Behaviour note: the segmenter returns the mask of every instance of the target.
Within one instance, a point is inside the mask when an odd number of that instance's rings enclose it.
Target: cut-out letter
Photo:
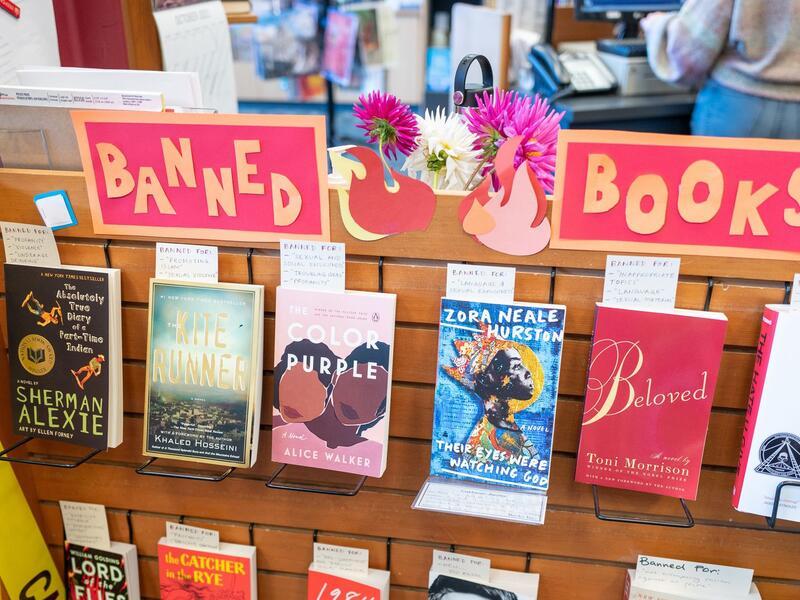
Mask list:
[[[788,184],[788,192],[792,199],[800,206],[800,168],[793,171]],[[786,208],[784,211],[784,222],[788,225],[795,227],[800,227],[800,209],[796,208]]]
[[[777,192],[778,188],[768,183],[757,190],[753,191],[754,181],[741,181],[738,186],[729,234],[734,235],[743,235],[747,224],[755,236],[767,236],[768,232],[758,212],[758,207]]]
[[[692,163],[686,170],[681,179],[678,197],[678,209],[682,218],[689,223],[706,223],[715,217],[721,207],[724,189],[724,177],[722,172],[716,164],[708,160],[699,160]],[[696,186],[701,183],[705,183],[708,187],[708,194],[704,200],[696,201],[694,197]]]
[[[103,173],[108,198],[118,198],[128,195],[134,188],[134,179],[130,172],[125,168],[127,165],[127,160],[123,153],[114,144],[101,142],[96,144],[96,146]]]
[[[620,197],[620,192],[614,181],[617,175],[616,163],[606,154],[589,154],[584,203],[584,213],[590,214],[607,212],[618,204]]]
[[[234,147],[237,175],[237,184],[239,193],[244,194],[264,194],[264,183],[250,182],[250,176],[258,174],[256,165],[247,162],[247,154],[260,152],[261,146],[259,140],[234,140]]]
[[[237,214],[233,185],[232,168],[220,168],[220,179],[217,178],[212,168],[203,168],[203,175],[208,212],[209,216],[219,216],[220,205],[227,216],[235,217]]]
[[[641,234],[651,234],[660,230],[665,225],[668,196],[668,189],[665,181],[661,176],[654,174],[639,175],[632,183],[626,196],[626,221],[629,227],[633,232]],[[645,197],[651,197],[653,201],[653,208],[646,213],[642,208],[642,202]]]
[[[156,204],[158,211],[162,214],[177,214],[165,193],[161,184],[152,167],[141,167],[139,171],[134,209],[134,213],[139,214],[147,213],[149,209],[148,198],[152,196]]]
[[[287,226],[292,224],[296,220],[300,213],[302,206],[302,199],[299,192],[296,187],[286,176],[276,173],[271,173],[271,179],[272,199],[275,224],[279,226]],[[283,195],[285,191],[287,199],[284,204]]]
[[[179,138],[180,151],[174,144],[170,138],[162,136],[161,140],[162,152],[167,178],[168,187],[179,187],[178,174],[183,179],[184,185],[190,188],[196,188],[196,179],[191,146],[191,142],[189,138]]]

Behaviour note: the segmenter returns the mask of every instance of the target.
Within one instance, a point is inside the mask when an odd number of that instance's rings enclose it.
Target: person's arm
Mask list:
[[[729,31],[735,0],[687,0],[679,13],[655,13],[642,20],[641,25],[646,37],[649,63],[657,76],[665,81],[690,85],[701,82],[707,77],[728,41]]]

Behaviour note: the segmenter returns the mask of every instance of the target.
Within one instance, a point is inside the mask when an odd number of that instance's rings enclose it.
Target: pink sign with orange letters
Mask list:
[[[800,141],[699,137],[603,131],[582,131],[566,130],[559,133],[551,247],[556,248],[665,253],[800,260]]]
[[[116,111],[72,111],[86,181],[95,234],[242,242],[269,242],[292,238],[330,240],[324,117],[307,116],[186,114]]]

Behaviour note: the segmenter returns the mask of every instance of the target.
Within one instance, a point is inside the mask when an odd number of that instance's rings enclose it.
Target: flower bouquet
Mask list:
[[[485,178],[490,178],[492,188],[496,191],[499,185],[495,162],[500,148],[511,139],[518,144],[514,157],[514,169],[526,163],[545,191],[553,192],[556,146],[562,113],[554,111],[546,99],[537,96],[533,98],[495,88],[493,95],[486,92],[478,98],[478,106],[459,113],[448,113],[440,107],[433,112],[426,110],[424,115],[413,114],[409,106],[391,94],[375,91],[360,96],[352,110],[370,144],[376,144],[387,172],[393,172],[386,163],[387,158],[396,160],[398,154],[406,157],[401,169],[407,174],[428,184],[435,190],[468,191],[476,189]]]

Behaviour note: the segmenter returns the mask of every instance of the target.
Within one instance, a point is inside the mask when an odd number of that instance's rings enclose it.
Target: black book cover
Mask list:
[[[109,300],[109,275],[105,273],[49,267],[5,264],[5,273],[12,414],[14,432],[21,435],[52,439],[98,448],[107,448],[109,419]]]
[[[67,556],[67,587],[70,600],[129,600],[129,582],[127,581],[124,557],[120,554],[112,551],[82,546],[66,542],[65,549]]]

